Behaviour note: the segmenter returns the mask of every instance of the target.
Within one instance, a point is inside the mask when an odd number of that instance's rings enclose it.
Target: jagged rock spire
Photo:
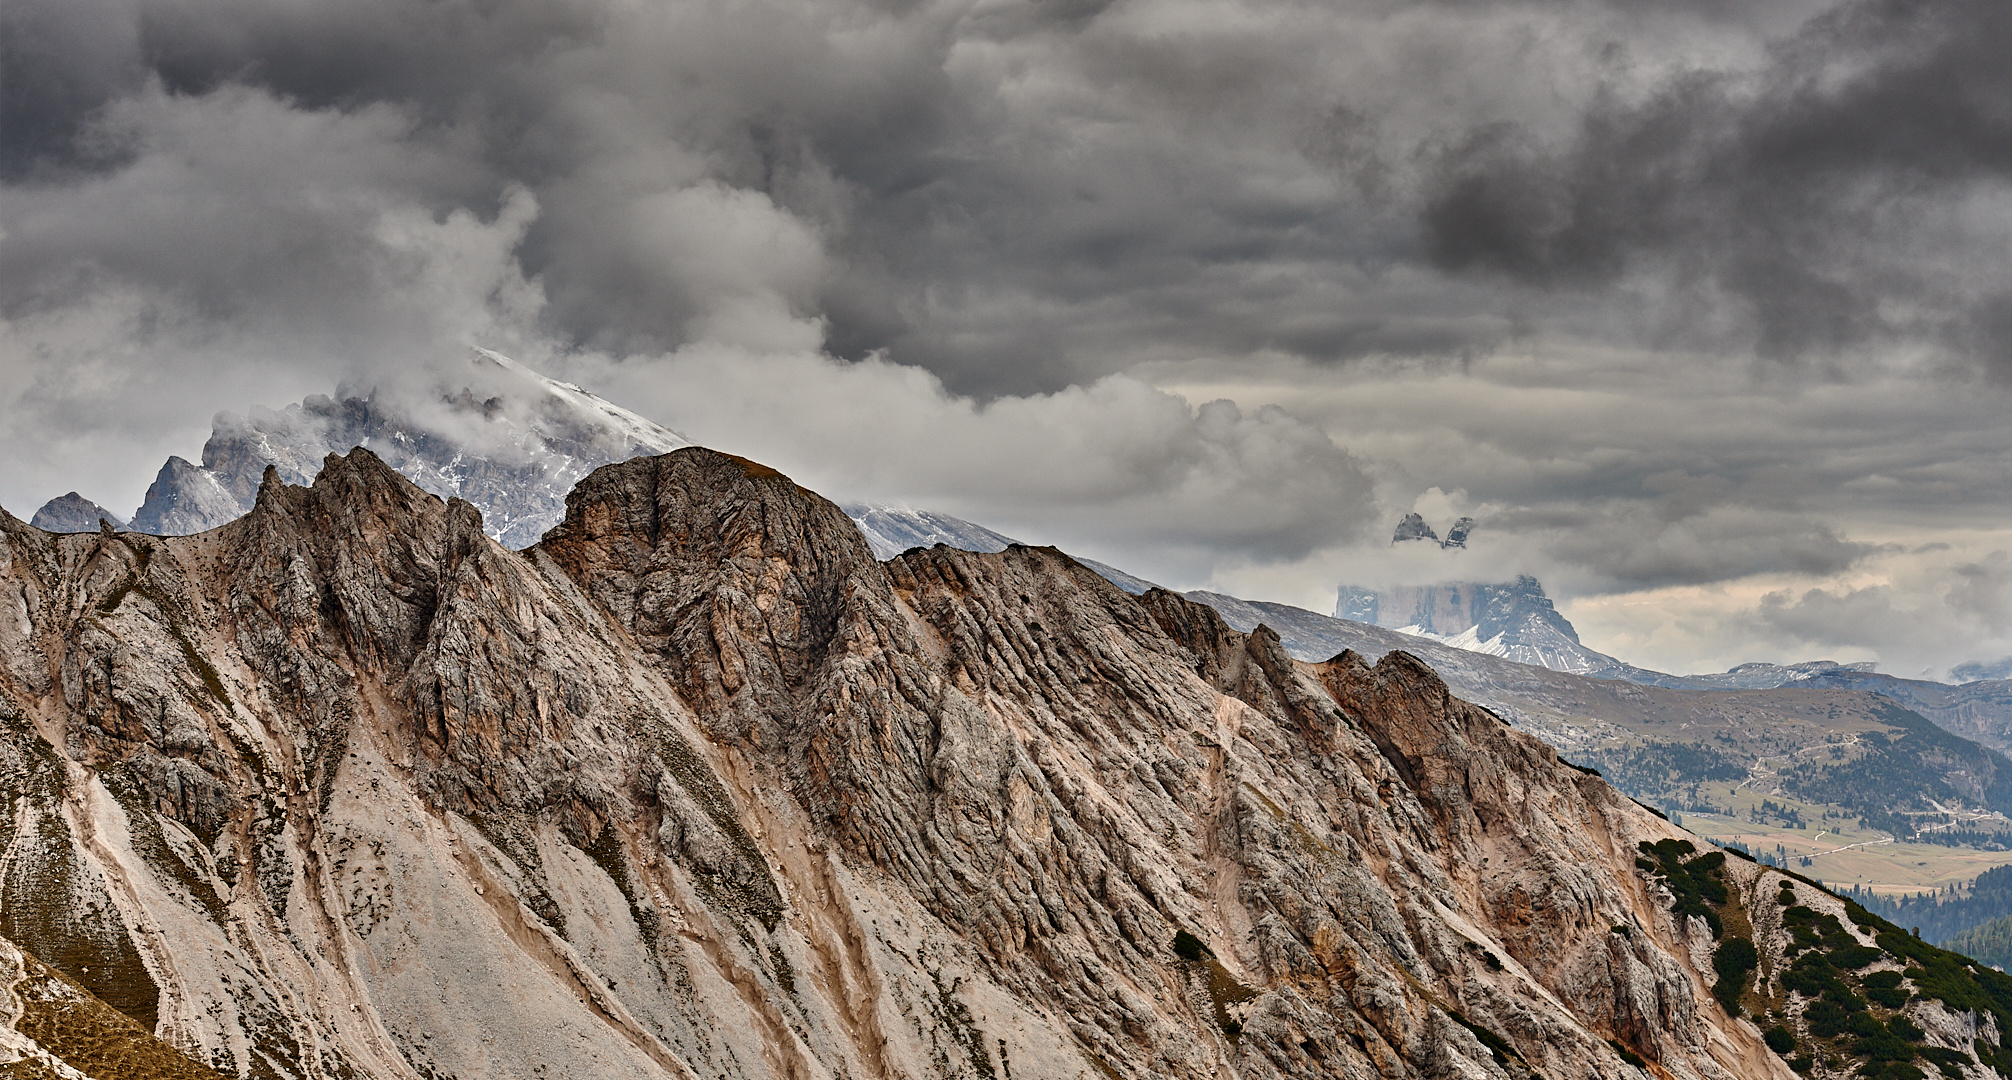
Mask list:
[[[1466,540],[1476,525],[1475,519],[1469,516],[1462,516],[1449,529],[1442,543],[1442,548],[1464,548]]]
[[[1413,512],[1405,515],[1398,524],[1393,535],[1392,545],[1415,540],[1430,540],[1436,542],[1440,539],[1438,535],[1424,520],[1420,514]]]

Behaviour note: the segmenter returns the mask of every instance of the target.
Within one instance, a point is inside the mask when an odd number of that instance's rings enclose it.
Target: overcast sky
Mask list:
[[[420,386],[477,343],[584,384],[709,444],[764,459],[825,493],[934,507],[1164,581],[1331,610],[1335,584],[1538,574],[1593,646],[1666,671],[1716,670],[1744,660],[1871,659],[1902,675],[2012,655],[2012,66],[2012,7],[2001,0],[1842,2],[1082,0],[9,0],[0,24],[0,503],[21,516],[70,488],[129,513],[166,454],[197,457],[212,415],[349,387]],[[1416,508],[1440,529],[1462,513],[1484,522],[1466,553],[1389,548],[1395,518]]]

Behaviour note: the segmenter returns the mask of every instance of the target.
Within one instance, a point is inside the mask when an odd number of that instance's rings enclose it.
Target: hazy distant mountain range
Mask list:
[[[1792,664],[1746,663],[1716,674],[1675,675],[1638,667],[1583,645],[1569,621],[1555,608],[1536,579],[1526,575],[1505,583],[1479,583],[1454,580],[1436,584],[1374,588],[1342,584],[1338,589],[1334,619],[1382,627],[1449,646],[1555,670],[1646,685],[1689,690],[1762,690],[1793,687],[1863,690],[1878,693],[1930,719],[1948,731],[2000,750],[2012,750],[2012,659],[1995,665],[1965,664],[1953,670],[1957,684],[1902,678],[1873,671],[1873,664],[1814,661]],[[1443,542],[1419,514],[1407,514],[1394,528],[1392,544],[1436,543],[1447,549],[1463,547],[1478,525],[1471,517],[1459,518]]]

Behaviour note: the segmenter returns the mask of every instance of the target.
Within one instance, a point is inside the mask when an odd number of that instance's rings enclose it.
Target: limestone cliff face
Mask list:
[[[363,450],[330,459],[311,488],[265,479],[250,515],[202,536],[49,535],[0,514],[0,773],[12,807],[0,867],[0,936],[222,1074],[250,1077],[1501,1077],[1788,1077],[1794,1074],[1712,998],[1709,941],[1637,861],[1639,846],[1682,834],[1483,710],[1459,701],[1413,657],[1295,662],[1269,631],[1233,632],[1214,611],[1163,591],[1132,597],[1053,549],[919,550],[880,564],[841,510],[763,466],[699,448],[599,469],[572,491],[563,524],[521,554],[489,540],[473,507],[428,496]]]

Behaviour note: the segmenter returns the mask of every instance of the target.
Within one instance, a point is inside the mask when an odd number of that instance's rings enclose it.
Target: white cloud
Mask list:
[[[760,353],[711,344],[690,346],[666,357],[620,361],[575,356],[566,370],[704,443],[761,460],[834,499],[897,500],[974,518],[1031,543],[1058,543],[1075,552],[1177,579],[1205,576],[1219,559],[1277,562],[1352,536],[1371,519],[1368,482],[1357,461],[1318,428],[1274,406],[1244,410],[1226,400],[1195,404],[1127,376],[1112,376],[1055,393],[980,401],[951,393],[930,373],[876,359],[851,364],[813,353]]]

